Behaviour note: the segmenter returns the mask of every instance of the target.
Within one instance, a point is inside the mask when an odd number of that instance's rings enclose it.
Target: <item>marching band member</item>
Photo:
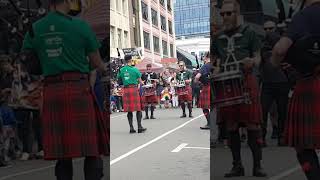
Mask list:
[[[87,23],[79,19],[71,17],[67,15],[70,9],[69,1],[63,0],[50,0],[50,12],[40,20],[33,24],[31,29],[26,35],[23,44],[23,50],[36,54],[39,59],[44,78],[42,123],[43,137],[44,159],[49,160],[57,160],[55,169],[55,173],[57,180],[73,180],[73,171],[72,158],[85,157],[84,166],[84,174],[86,180],[100,180],[103,176],[103,164],[101,155],[109,155],[109,136],[105,117],[101,114],[95,100],[94,93],[91,88],[89,83],[90,63],[95,68],[102,72],[107,72],[108,70],[100,58],[99,49],[99,44],[95,35]],[[27,59],[26,64],[33,63],[34,59]]]
[[[138,133],[142,133],[146,131],[146,128],[142,127],[142,121],[141,123],[142,118],[141,105],[141,99],[138,85],[140,84],[138,83],[143,84],[141,77],[142,76],[140,72],[137,68],[133,66],[132,61],[132,56],[130,55],[126,55],[125,58],[127,65],[121,68],[116,78],[121,79],[121,80],[124,86],[123,103],[124,112],[128,112],[127,116],[130,128],[130,133],[136,133],[136,131],[133,126],[133,112],[136,111],[136,115],[138,127]]]
[[[182,109],[183,114],[182,115],[180,118],[182,118],[186,117],[185,107],[185,103],[187,103],[189,111],[189,117],[193,117],[192,114],[192,89],[190,85],[192,80],[192,73],[188,71],[185,70],[185,63],[182,61],[180,61],[179,64],[180,71],[177,73],[176,78],[178,84],[182,85],[183,88],[182,91],[186,91],[186,93],[182,95],[183,94],[179,94],[184,92],[177,91],[177,92],[179,96],[178,97],[179,103]]]
[[[150,90],[154,91],[153,95],[150,95],[144,94],[144,100],[145,118],[143,119],[149,119],[148,109],[150,104],[150,108],[151,114],[150,119],[156,119],[154,116],[154,112],[156,105],[158,102],[157,96],[156,93],[156,83],[159,82],[158,79],[157,74],[154,72],[152,72],[152,65],[150,64],[146,64],[147,72],[143,73],[141,78],[144,83],[144,85],[151,85]],[[146,90],[145,88],[144,90]]]
[[[258,83],[252,71],[254,67],[259,65],[260,61],[260,42],[256,33],[247,26],[241,24],[240,7],[236,2],[225,2],[222,6],[220,14],[223,18],[223,23],[224,27],[223,31],[216,35],[215,39],[213,41],[213,46],[221,65],[229,58],[233,58],[234,61],[239,61],[243,64],[244,80],[244,85],[249,89],[251,104],[242,104],[219,108],[219,114],[218,114],[220,121],[225,122],[228,130],[229,140],[229,147],[231,150],[233,158],[233,167],[231,171],[225,174],[226,177],[244,176],[244,170],[241,159],[241,144],[239,132],[239,126],[246,126],[248,133],[248,144],[252,152],[253,158],[253,176],[262,177],[267,176],[261,167],[262,153],[262,142],[261,125],[262,121],[261,116],[261,109],[259,99],[259,92]]]
[[[195,82],[197,83],[200,81],[202,85],[201,91],[200,92],[200,96],[199,100],[198,107],[202,109],[207,121],[207,124],[204,126],[199,128],[204,129],[210,129],[210,118],[209,120],[210,112],[210,88],[209,75],[212,70],[213,67],[211,63],[210,62],[210,55],[208,52],[206,56],[205,55],[204,63],[205,63],[201,68],[199,72],[195,77]]]
[[[310,76],[299,80],[296,83],[295,89],[290,101],[288,111],[288,118],[285,124],[284,138],[285,142],[283,143],[295,148],[298,161],[308,180],[318,180],[320,176],[320,167],[318,157],[315,149],[320,149],[320,108],[319,110],[320,104],[320,79],[319,62],[316,66],[309,66],[315,69],[309,69]],[[285,56],[289,56],[288,62],[292,61],[301,62],[300,66],[307,66],[313,62],[319,61],[318,55],[313,60],[314,54],[310,57],[309,53],[313,51],[319,51],[320,21],[317,19],[320,15],[320,0],[306,0],[304,9],[296,14],[293,18],[287,32],[286,36],[281,38],[274,47],[271,62],[277,67],[279,67]],[[303,39],[310,40],[317,40],[309,44],[313,47],[309,47]],[[287,68],[289,64],[283,63],[283,68]],[[306,47],[308,49],[298,49],[302,47]],[[298,48],[288,49],[292,47],[300,47]]]

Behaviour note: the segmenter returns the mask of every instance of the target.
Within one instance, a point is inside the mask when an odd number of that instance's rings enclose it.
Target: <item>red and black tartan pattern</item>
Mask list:
[[[312,149],[315,148],[317,149],[320,148],[320,79],[310,78],[311,79],[302,80],[297,82],[292,98],[290,100],[288,110],[288,118],[286,122],[284,135],[286,144],[293,147],[308,148]]]
[[[123,104],[124,112],[128,112],[141,111],[141,107],[142,105],[141,100],[142,102],[140,95],[138,87],[125,87],[124,90],[124,94],[122,100],[123,98]]]
[[[239,123],[243,125],[252,124],[261,124],[262,122],[262,113],[260,101],[259,96],[259,88],[257,80],[255,76],[248,73],[245,77],[244,81],[244,85],[248,90],[250,94],[251,100],[251,104],[242,104],[219,108],[219,112],[217,118],[217,123],[221,123],[222,122],[227,121],[227,124],[230,124]]]
[[[206,85],[202,87],[200,94],[198,105],[199,108],[206,109],[210,109],[210,85]]]
[[[192,101],[192,90],[191,86],[187,85],[186,88],[186,89],[188,92],[188,94],[184,95],[179,95],[178,98],[179,104],[184,103],[182,102],[187,102],[191,103]]]
[[[150,104],[154,105],[158,104],[158,97],[155,95],[151,95],[153,96],[143,96],[143,104],[144,108],[146,105],[147,107],[149,103]]]
[[[83,80],[63,81],[50,82],[45,83],[43,94],[43,112],[42,116],[43,134],[44,159],[48,160],[52,160],[68,158],[73,158],[89,156],[98,157],[101,155],[109,155],[110,150],[109,143],[109,139],[108,116],[103,116],[95,101],[95,97],[90,87],[89,80],[87,79],[81,79]],[[65,78],[77,75],[76,73],[70,73],[62,75]]]

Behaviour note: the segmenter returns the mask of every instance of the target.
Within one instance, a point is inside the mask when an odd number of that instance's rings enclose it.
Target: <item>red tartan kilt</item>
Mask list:
[[[144,103],[143,101],[144,106],[148,105],[149,104],[153,104],[154,105],[158,103],[158,97],[155,95],[151,95],[153,96],[144,96],[143,99]]]
[[[125,87],[124,90],[123,100],[123,104],[124,112],[128,112],[141,111],[142,101],[140,96],[139,89],[138,87]]]
[[[246,75],[244,83],[245,83],[244,86],[249,89],[249,91],[251,99],[251,104],[242,104],[219,108],[219,110],[217,118],[217,123],[222,123],[220,122],[228,121],[228,124],[239,123],[244,124],[242,125],[253,124],[261,124],[262,122],[262,113],[260,101],[259,96],[259,86],[255,76],[250,74],[251,75]]]
[[[103,154],[108,156],[109,152],[109,119],[107,119],[109,115],[103,115],[95,101],[95,98],[91,89],[88,79],[84,79],[76,81],[56,81],[56,83],[48,83],[46,77],[43,94],[43,111],[42,115],[43,135],[44,159],[49,160],[53,160],[67,158],[73,158],[89,156],[97,157]],[[79,73],[64,73],[63,78],[79,76]]]
[[[198,107],[201,108],[206,109],[210,109],[210,85],[206,85],[202,87],[200,94]]]
[[[290,99],[288,111],[288,118],[286,122],[284,135],[285,139],[285,143],[292,147],[315,148],[320,149],[320,86],[320,79],[310,79],[299,81],[296,85],[292,98]]]
[[[186,86],[186,88],[188,92],[188,94],[184,95],[179,95],[178,98],[179,103],[182,102],[187,102],[185,101],[190,102],[192,102],[192,90],[191,86]]]

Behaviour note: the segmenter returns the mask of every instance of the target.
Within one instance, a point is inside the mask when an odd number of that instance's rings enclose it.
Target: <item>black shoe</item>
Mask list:
[[[149,116],[146,116],[145,115],[144,120],[149,119]]]
[[[258,168],[254,168],[253,172],[253,176],[258,177],[266,177],[267,175],[261,167],[256,167]]]
[[[184,115],[180,116],[180,118],[185,118],[186,116],[186,114],[182,114]]]
[[[130,133],[136,133],[136,130],[134,129],[130,129]]]
[[[138,133],[143,133],[148,129],[144,128],[139,128],[138,131]]]
[[[210,128],[210,126],[208,125],[204,125],[206,126],[200,127],[200,129],[205,130],[211,129]]]
[[[189,116],[191,119],[193,117],[191,113],[190,112]]]
[[[245,174],[244,169],[242,165],[234,165],[231,170],[230,172],[225,174],[224,177],[237,177],[244,176]]]
[[[151,116],[150,119],[157,119],[153,116]]]

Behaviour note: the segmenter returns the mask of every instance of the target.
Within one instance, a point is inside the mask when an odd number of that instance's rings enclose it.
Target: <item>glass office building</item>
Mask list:
[[[209,35],[210,33],[210,1],[208,0],[176,0],[174,1],[175,21],[175,25],[176,37],[177,37],[186,36],[184,37],[196,36]]]

